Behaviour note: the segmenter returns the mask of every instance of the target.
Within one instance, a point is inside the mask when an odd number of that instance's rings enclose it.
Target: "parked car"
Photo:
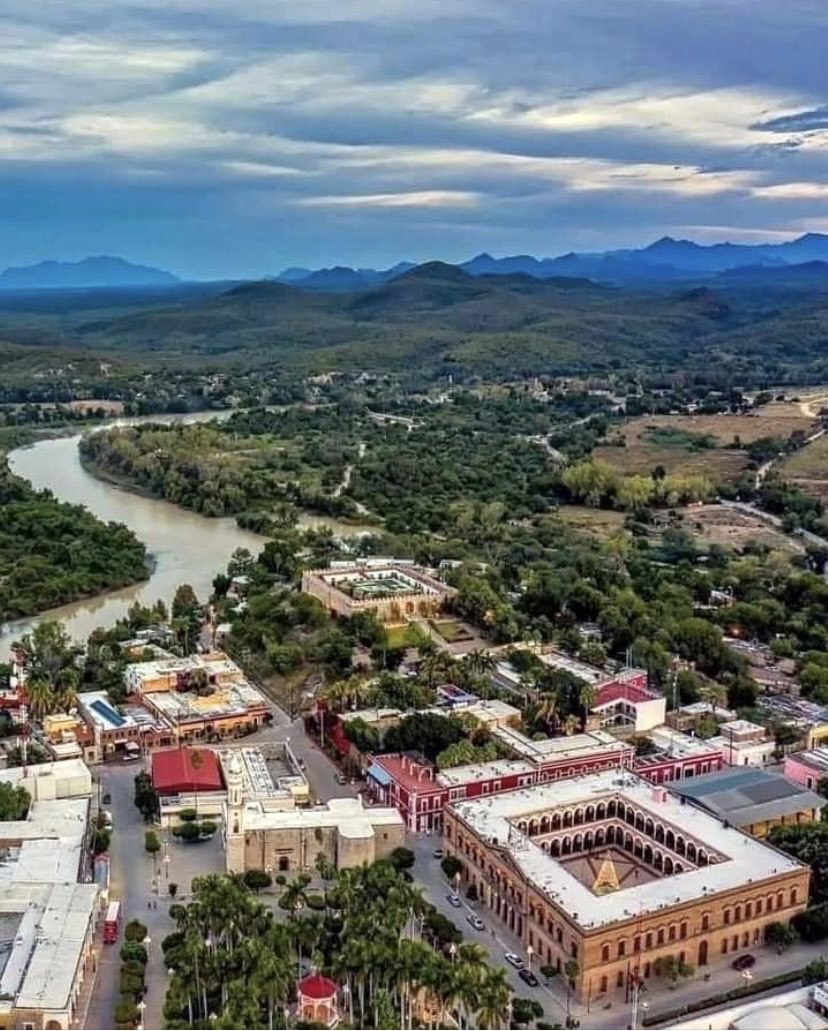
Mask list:
[[[438,848],[433,851],[433,858],[440,860],[444,857],[444,852],[442,848]]]
[[[451,893],[446,896],[449,904],[455,908],[460,908],[462,904],[460,897],[456,893]]]
[[[504,957],[507,963],[519,970],[523,969],[525,965],[524,961],[519,955],[512,953],[506,953]]]
[[[101,815],[103,818],[104,827],[107,829],[112,829],[113,825],[113,817],[111,811],[106,810],[102,810]]]
[[[536,987],[539,985],[539,981],[535,974],[530,969],[521,969],[517,975],[528,985],[532,987]]]
[[[755,966],[756,960],[752,954],[745,954],[736,958],[731,964],[733,969],[739,971],[749,970]]]
[[[479,931],[485,930],[485,926],[484,923],[480,917],[474,914],[470,914],[467,918],[468,923],[474,928]]]
[[[102,801],[103,805],[107,805],[111,804],[111,793],[107,792],[103,794]]]

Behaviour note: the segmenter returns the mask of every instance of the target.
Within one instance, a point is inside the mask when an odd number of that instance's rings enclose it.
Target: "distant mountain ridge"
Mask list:
[[[0,289],[11,290],[68,289],[86,289],[106,287],[134,287],[173,285],[181,281],[170,272],[153,267],[135,264],[119,257],[103,255],[72,262],[46,260],[32,265],[7,267],[0,275]]]
[[[529,255],[516,255],[497,258],[484,252],[456,266],[472,276],[498,276],[521,274],[537,279],[561,278],[580,278],[608,284],[665,283],[726,275],[734,270],[765,269],[772,271],[756,278],[768,283],[774,280],[773,270],[778,270],[782,279],[811,280],[823,278],[814,264],[828,263],[828,234],[808,233],[796,239],[779,244],[734,244],[726,242],[707,245],[666,236],[641,249],[623,249],[597,253],[569,253],[553,258],[539,258]],[[388,270],[356,269],[341,266],[313,271],[295,268],[288,269],[275,278],[302,289],[329,291],[343,291],[363,289],[393,280],[415,266],[409,262],[401,262]],[[801,276],[790,276],[790,270],[805,265],[813,266]],[[753,278],[746,274],[733,279],[746,284]]]

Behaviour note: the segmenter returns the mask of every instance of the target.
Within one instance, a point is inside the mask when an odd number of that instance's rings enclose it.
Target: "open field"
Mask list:
[[[606,537],[623,530],[625,514],[619,511],[592,508],[587,506],[567,505],[559,508],[556,513],[557,518],[575,529],[601,537]]]
[[[689,507],[681,511],[684,517],[681,526],[709,545],[714,544],[740,551],[750,541],[792,554],[803,552],[803,547],[800,542],[782,533],[761,519],[744,511],[723,506],[710,504]]]
[[[623,437],[626,446],[600,445],[592,454],[624,473],[649,473],[656,465],[662,465],[670,473],[686,474],[702,473],[717,481],[736,476],[748,465],[747,453],[734,444],[746,445],[763,437],[776,436],[787,438],[796,431],[809,432],[814,428],[814,420],[791,401],[771,404],[755,415],[729,415],[725,414],[685,416],[651,415],[636,417],[618,427],[617,435]],[[691,445],[695,438],[700,445],[703,438],[708,438],[709,447]],[[670,430],[674,432],[675,442],[669,443]],[[686,442],[682,444],[681,438],[686,435]]]
[[[828,434],[814,441],[795,453],[788,456],[778,466],[779,474],[809,495],[818,498],[824,502],[828,502]]]

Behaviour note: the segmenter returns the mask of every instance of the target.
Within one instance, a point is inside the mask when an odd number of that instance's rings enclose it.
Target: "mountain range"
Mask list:
[[[706,245],[666,236],[641,249],[625,249],[594,253],[569,253],[556,257],[539,259],[530,255],[517,255],[498,258],[482,253],[458,265],[468,275],[479,276],[524,274],[539,279],[563,277],[592,279],[598,283],[640,285],[726,277],[734,270],[744,270],[738,278],[741,285],[749,285],[754,269],[761,284],[782,277],[792,286],[801,278],[804,286],[828,279],[828,234],[808,233],[794,240],[778,244],[749,245],[725,243]],[[412,268],[412,263],[401,262],[388,270],[356,269],[340,266],[315,270],[290,268],[275,278],[307,290],[330,291],[349,291],[390,281]],[[803,266],[810,266],[800,272],[792,271]]]
[[[138,287],[172,285],[181,281],[171,273],[152,267],[134,264],[120,257],[106,256],[96,256],[73,262],[47,260],[31,265],[6,268],[0,275],[0,289],[17,291],[51,289],[87,289],[105,287]]]

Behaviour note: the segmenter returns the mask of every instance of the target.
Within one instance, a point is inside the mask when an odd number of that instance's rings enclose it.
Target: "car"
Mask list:
[[[532,987],[536,987],[539,985],[539,981],[535,974],[530,969],[521,969],[517,975],[528,985]]]
[[[741,971],[749,970],[755,966],[756,960],[754,956],[750,954],[744,954],[733,961],[731,965],[734,970]]]
[[[107,805],[111,804],[111,793],[107,792],[103,794],[102,801],[103,805]]]
[[[460,908],[462,904],[460,897],[454,893],[449,893],[447,896],[448,903],[455,908]]]
[[[512,953],[506,953],[504,957],[507,963],[519,970],[523,969],[525,965],[524,961],[519,955]]]
[[[343,774],[337,775],[336,780],[339,785],[346,785],[348,781],[347,782],[347,777]]]
[[[440,848],[436,848],[433,852],[433,858],[440,860],[444,857],[444,851]]]
[[[112,813],[107,810],[102,810],[100,815],[101,815],[104,827],[107,829],[111,829],[113,826],[113,820]]]
[[[485,930],[485,927],[484,923],[480,917],[474,914],[470,914],[467,918],[467,922],[475,929],[479,931]]]

